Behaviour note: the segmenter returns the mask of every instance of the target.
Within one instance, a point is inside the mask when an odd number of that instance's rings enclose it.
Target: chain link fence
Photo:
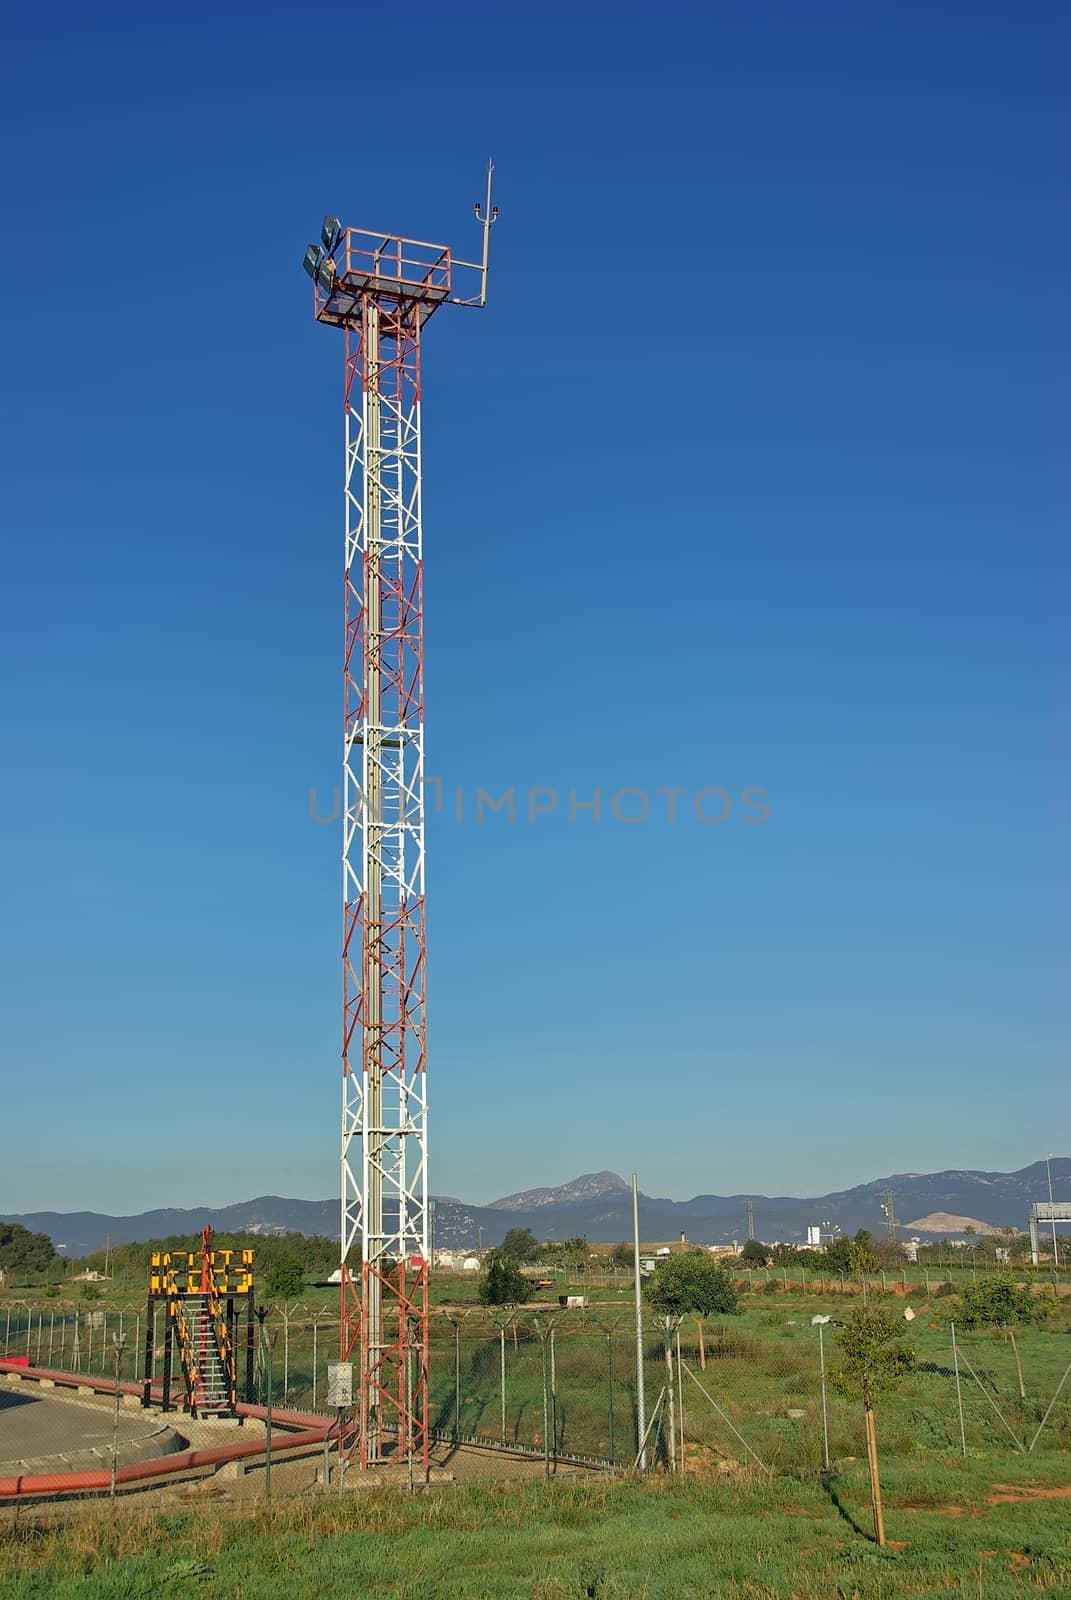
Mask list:
[[[690,1317],[667,1339],[654,1320],[645,1331],[643,1367],[648,1460],[671,1468],[725,1470],[750,1462],[774,1471],[816,1472],[864,1452],[861,1411],[835,1393],[823,1374],[837,1361],[837,1303],[827,1301],[828,1323],[813,1325],[810,1305],[800,1311],[759,1291],[748,1298],[744,1315],[700,1324]],[[529,1455],[549,1472],[570,1461],[631,1467],[638,1454],[639,1420],[634,1322],[630,1311],[594,1305],[582,1310],[442,1308],[431,1315],[428,1422],[438,1441],[481,1443]],[[910,1329],[920,1366],[878,1413],[883,1454],[1043,1451],[1071,1446],[1071,1350],[1066,1332],[1025,1328],[1019,1336],[1021,1387],[1012,1344],[998,1333],[961,1331],[943,1314],[940,1300],[922,1309]],[[146,1311],[106,1304],[37,1306],[7,1298],[0,1306],[0,1354],[31,1366],[100,1378],[140,1382],[144,1368]],[[291,1411],[325,1412],[328,1363],[339,1358],[338,1308],[296,1302],[271,1308],[264,1326],[272,1348],[272,1402]],[[258,1337],[255,1400],[267,1401],[263,1342]],[[160,1326],[154,1339],[154,1378],[160,1379]],[[172,1399],[181,1402],[181,1377],[175,1376]],[[0,1412],[0,1460],[5,1455]]]

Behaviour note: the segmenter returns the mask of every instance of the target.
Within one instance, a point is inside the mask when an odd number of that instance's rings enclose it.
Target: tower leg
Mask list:
[[[427,1211],[424,979],[424,824],[422,571],[419,373],[420,305],[364,294],[359,329],[346,331],[346,579],[343,856],[342,1352],[359,1360],[360,1464],[371,1465],[402,1451],[426,1464]],[[414,1347],[422,1377],[412,1380]]]

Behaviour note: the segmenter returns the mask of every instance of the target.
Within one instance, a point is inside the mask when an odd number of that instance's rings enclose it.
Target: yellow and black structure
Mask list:
[[[239,1351],[244,1350],[243,1399],[248,1404],[253,1400],[254,1366],[254,1287],[252,1250],[212,1249],[210,1228],[203,1229],[201,1251],[190,1253],[154,1253],[151,1257],[142,1406],[151,1405],[157,1312],[164,1311],[161,1409],[171,1409],[171,1385],[176,1347],[184,1383],[183,1409],[195,1416],[235,1416],[238,1402]]]

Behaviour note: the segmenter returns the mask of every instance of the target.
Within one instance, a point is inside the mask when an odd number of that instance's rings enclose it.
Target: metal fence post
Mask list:
[[[607,1334],[607,1372],[608,1394],[608,1455],[612,1464],[614,1460],[614,1432],[612,1344],[613,1334],[612,1329]]]
[[[270,1504],[271,1494],[271,1457],[273,1393],[272,1388],[272,1352],[273,1340],[265,1328],[267,1308],[258,1306],[255,1313],[259,1324],[260,1342],[264,1357],[266,1382],[265,1435],[265,1502]],[[342,1457],[341,1429],[340,1431],[340,1462]]]
[[[678,1422],[680,1446],[680,1469],[683,1473],[686,1469],[685,1436],[685,1427],[683,1397],[683,1373],[681,1353],[680,1328],[678,1323],[676,1340]]]
[[[500,1437],[504,1444],[506,1439],[506,1411],[507,1407],[506,1392],[506,1325],[504,1321],[500,1326]]]
[[[824,1325],[829,1317],[817,1317],[814,1322],[818,1329],[819,1343],[820,1381],[823,1439],[823,1454],[824,1468],[827,1473],[830,1469],[827,1388],[824,1355]]]
[[[548,1403],[548,1383],[547,1338],[545,1332],[539,1328],[541,1344],[543,1400],[544,1471],[547,1479],[551,1477]]]
[[[557,1472],[557,1463],[558,1447],[556,1371],[555,1340],[556,1327],[552,1324],[550,1330],[550,1372],[551,1394],[551,1414],[553,1445],[553,1467],[555,1477]]]
[[[675,1382],[671,1333],[672,1329],[672,1320],[669,1316],[662,1318],[666,1367],[667,1372],[668,1432],[669,1462],[672,1473],[677,1473]]]
[[[963,1457],[967,1455],[964,1415],[954,1320],[950,1325],[956,1391],[961,1439],[961,1448]]]
[[[119,1439],[120,1405],[120,1373],[123,1345],[122,1335],[113,1332],[112,1339],[114,1348],[115,1386],[110,1481],[110,1496],[114,1498],[116,1491]]]
[[[312,1385],[311,1408],[315,1412],[316,1402],[316,1380],[317,1358],[317,1343],[319,1311],[313,1321],[312,1368]]]

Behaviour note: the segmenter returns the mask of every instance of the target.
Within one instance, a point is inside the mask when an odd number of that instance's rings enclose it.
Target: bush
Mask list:
[[[274,1299],[290,1300],[298,1297],[304,1290],[305,1284],[302,1266],[295,1256],[281,1253],[273,1262],[264,1279],[265,1294]]]
[[[489,1305],[511,1305],[523,1303],[532,1292],[532,1284],[523,1275],[515,1258],[499,1249],[491,1251],[487,1258],[484,1273],[479,1286],[479,1297],[482,1304]]]

